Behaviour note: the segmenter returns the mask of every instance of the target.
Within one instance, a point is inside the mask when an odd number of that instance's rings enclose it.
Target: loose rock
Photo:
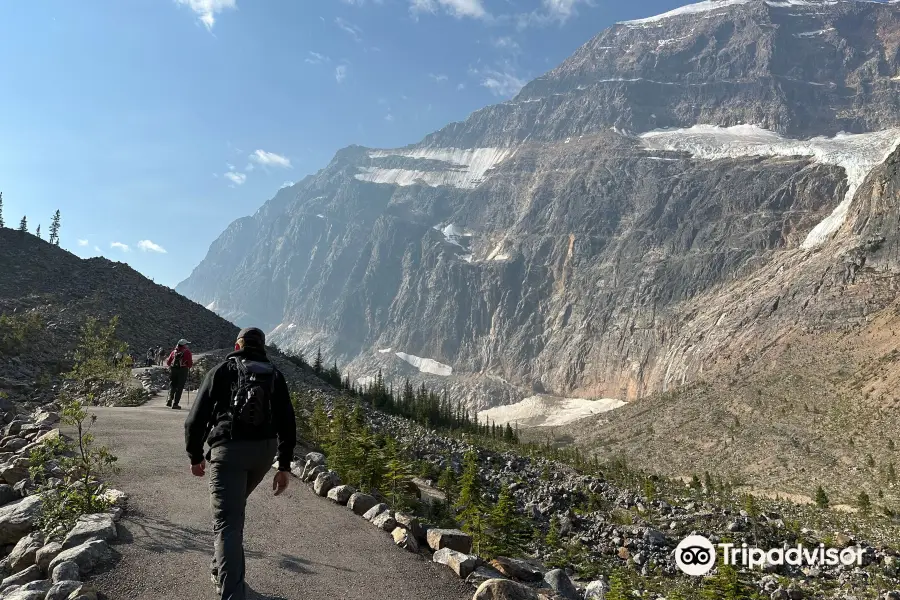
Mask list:
[[[108,514],[92,514],[90,515],[83,515],[77,519],[75,526],[65,538],[62,544],[62,550],[67,550],[93,540],[102,540],[109,541],[117,538],[117,528],[112,516]]]
[[[351,497],[356,491],[354,487],[349,485],[340,485],[330,489],[327,494],[327,497],[331,500],[342,505],[346,505]]]
[[[493,579],[484,582],[480,585],[473,596],[473,600],[538,600],[538,596],[536,592],[527,586],[511,581],[504,579]]]
[[[363,518],[368,521],[372,521],[379,515],[389,509],[388,505],[383,503],[379,503],[374,506],[367,511],[363,514]]]
[[[555,592],[567,600],[580,600],[580,595],[568,576],[562,569],[554,569],[544,574],[544,581]]]
[[[449,548],[444,548],[435,552],[432,557],[433,562],[445,565],[455,572],[459,577],[465,579],[474,571],[477,564],[477,560],[475,556],[458,552]]]
[[[396,545],[411,552],[415,553],[419,553],[419,544],[413,535],[407,529],[397,526],[392,532],[392,537]]]
[[[445,548],[449,548],[465,554],[471,553],[472,543],[471,536],[459,530],[453,529],[430,529],[427,533],[427,541],[430,548],[436,551]]]
[[[72,593],[79,589],[81,585],[81,581],[61,581],[52,585],[44,600],[67,600]]]
[[[315,494],[324,498],[333,487],[340,485],[340,479],[338,475],[331,471],[320,473],[316,478],[313,487]]]
[[[80,581],[81,577],[80,568],[78,564],[72,561],[64,561],[57,564],[51,571],[51,578],[54,583],[64,581]]]
[[[356,514],[362,516],[373,507],[377,504],[377,500],[373,496],[359,492],[352,494],[347,503],[347,506]]]
[[[41,500],[40,496],[30,496],[0,508],[0,545],[16,543],[32,529],[33,523],[40,513]]]
[[[379,514],[371,521],[374,526],[386,532],[391,532],[397,525],[392,512],[393,511],[387,510]]]
[[[489,563],[496,569],[508,577],[522,581],[529,582],[537,582],[543,580],[543,575],[542,571],[530,564],[522,560],[505,557],[497,557]]]
[[[8,565],[12,573],[16,573],[36,564],[36,553],[44,544],[44,538],[42,534],[38,532],[34,532],[20,539],[7,558]]]
[[[70,549],[64,550],[51,562],[49,568],[52,572],[56,566],[64,562],[69,561],[75,562],[79,567],[81,575],[88,574],[98,564],[109,558],[110,550],[106,541],[100,540],[95,540]]]

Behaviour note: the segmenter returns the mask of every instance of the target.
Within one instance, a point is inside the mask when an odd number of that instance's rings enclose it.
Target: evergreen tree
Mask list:
[[[701,596],[705,600],[756,600],[761,598],[753,587],[740,580],[737,569],[733,566],[723,564],[718,566],[716,574],[705,580]]]
[[[715,484],[711,475],[708,471],[704,473],[704,489],[708,495],[714,493],[715,489]]]
[[[453,506],[456,490],[456,474],[452,467],[452,464],[448,457],[446,466],[439,478],[437,484],[438,488],[444,492],[446,497],[446,502],[448,506]]]
[[[321,351],[320,346],[317,350],[315,361],[313,367],[314,372],[317,376],[322,374],[323,370],[323,363]]]
[[[818,508],[823,509],[827,509],[829,506],[829,499],[825,491],[822,486],[819,486],[816,491],[815,496],[815,502]]]
[[[693,474],[691,481],[689,485],[692,489],[699,492],[702,488],[702,484],[699,478],[696,474]]]
[[[3,219],[3,209],[2,192],[0,192],[0,228],[5,227],[5,223]]]
[[[560,548],[561,541],[560,534],[559,520],[556,516],[552,516],[550,520],[549,528],[544,540],[545,546],[552,551]]]
[[[610,578],[610,588],[605,597],[605,600],[632,600],[633,596],[627,588],[623,579],[618,573],[614,573]]]
[[[312,413],[309,424],[313,443],[322,446],[326,440],[328,429],[328,418],[321,400],[317,400]]]
[[[408,464],[404,462],[397,447],[395,440],[388,438],[384,451],[385,467],[383,492],[392,507],[398,510],[408,509],[413,503],[408,484],[412,476],[411,470]]]
[[[871,509],[871,501],[869,496],[865,491],[861,491],[857,499],[857,504],[860,512],[864,514],[868,514]]]
[[[484,510],[480,478],[478,474],[478,457],[474,448],[466,454],[464,461],[463,472],[460,482],[459,496],[455,506],[458,512],[458,519],[461,523],[462,529],[473,537],[473,546],[477,547],[474,551],[479,555],[484,539]]]
[[[59,236],[60,222],[61,218],[59,210],[56,210],[52,218],[50,229],[49,243],[59,246]]]
[[[39,239],[42,239],[41,232],[41,228],[40,224],[39,224],[36,229],[35,234]]]
[[[19,232],[23,234],[27,232],[28,231],[27,226],[27,217],[23,216],[20,222],[18,229]]]
[[[515,557],[523,554],[527,541],[528,531],[522,518],[516,511],[515,501],[507,486],[502,486],[496,503],[490,513],[488,520],[489,530],[487,554],[491,556],[506,556]]]

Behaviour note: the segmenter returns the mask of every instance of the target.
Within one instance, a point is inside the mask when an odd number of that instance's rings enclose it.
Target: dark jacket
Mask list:
[[[186,449],[192,464],[198,464],[204,459],[203,448],[205,441],[212,448],[232,439],[232,417],[231,406],[233,390],[238,380],[238,371],[229,358],[234,357],[269,362],[264,352],[253,349],[244,349],[229,354],[225,362],[218,365],[207,374],[198,392],[197,397],[185,423],[185,437]],[[284,374],[276,370],[275,386],[271,402],[273,424],[270,431],[261,432],[257,439],[279,439],[277,456],[280,470],[289,470],[296,441],[296,429],[295,416]]]

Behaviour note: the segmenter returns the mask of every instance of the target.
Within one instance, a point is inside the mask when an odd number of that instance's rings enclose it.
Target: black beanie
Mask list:
[[[245,346],[260,347],[260,348],[265,346],[265,333],[257,327],[249,327],[241,330],[238,335],[238,339],[244,339]]]

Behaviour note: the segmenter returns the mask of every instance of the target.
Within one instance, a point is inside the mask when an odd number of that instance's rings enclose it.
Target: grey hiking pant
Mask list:
[[[168,403],[177,406],[180,404],[181,397],[189,375],[189,369],[186,367],[172,367],[170,370],[170,384],[168,396]]]
[[[245,565],[243,543],[246,500],[270,471],[277,449],[277,440],[271,439],[259,441],[231,441],[210,450],[210,478],[209,483],[215,539],[214,555],[211,567],[221,589],[221,600],[245,600]]]

